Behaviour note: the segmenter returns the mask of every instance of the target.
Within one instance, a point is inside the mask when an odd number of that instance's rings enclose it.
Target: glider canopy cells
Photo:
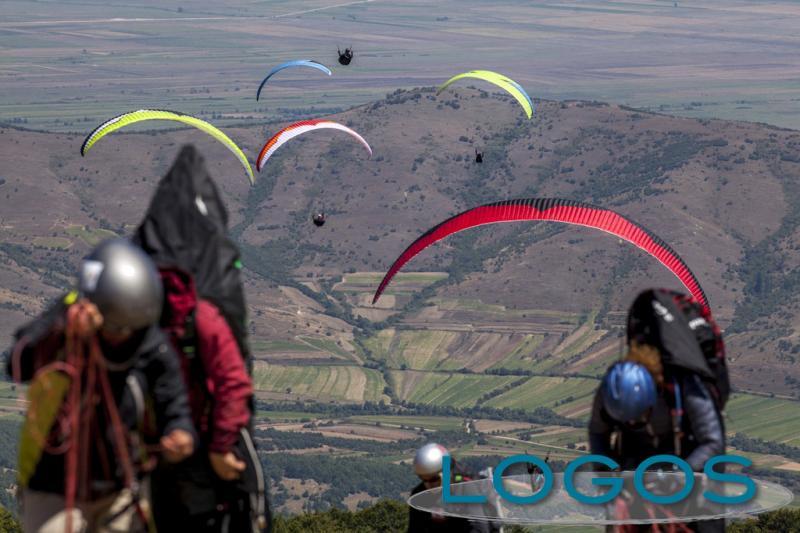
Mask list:
[[[256,165],[258,172],[262,169],[270,158],[278,148],[293,138],[310,131],[321,129],[336,129],[347,133],[352,136],[363,145],[371,157],[372,155],[372,150],[366,140],[353,130],[343,125],[333,121],[320,119],[318,120],[309,120],[301,121],[286,127],[277,133],[271,138],[266,143],[259,154]]]
[[[183,123],[194,127],[208,134],[220,142],[234,154],[243,166],[248,176],[250,183],[254,184],[254,176],[251,166],[242,150],[226,135],[214,126],[200,119],[174,111],[146,109],[141,109],[117,116],[104,122],[92,131],[85,139],[81,147],[81,155],[84,156],[92,147],[98,141],[105,136],[121,128],[134,123],[150,120],[165,120]]]
[[[395,274],[410,260],[428,246],[455,233],[478,226],[503,222],[536,221],[550,221],[590,227],[610,233],[635,245],[655,258],[671,271],[703,306],[708,307],[707,298],[698,280],[680,256],[663,240],[642,226],[613,211],[581,202],[561,199],[531,198],[504,201],[487,204],[462,212],[430,229],[411,244],[393,263],[378,287],[373,299],[373,304],[377,301]]]
[[[516,82],[498,73],[484,70],[474,70],[454,76],[441,85],[437,91],[437,95],[449,86],[457,81],[466,78],[480,79],[496,85],[505,90],[514,97],[523,108],[528,118],[532,118],[533,108],[532,100],[524,89]]]
[[[284,63],[273,68],[262,81],[257,91],[257,100],[259,100],[261,91],[269,79],[275,74],[284,69],[292,67],[310,67],[321,71],[330,76],[332,75],[332,71],[327,67],[315,61],[304,59],[302,60],[292,60]]]

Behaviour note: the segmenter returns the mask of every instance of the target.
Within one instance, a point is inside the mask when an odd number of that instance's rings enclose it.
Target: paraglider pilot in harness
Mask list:
[[[483,161],[483,152],[479,152],[476,148],[475,150],[475,162],[478,163],[482,163]]]
[[[721,334],[706,308],[690,297],[673,291],[658,289],[645,291],[638,296],[631,308],[628,319],[628,351],[624,360],[614,364],[608,369],[596,394],[589,424],[589,441],[592,453],[611,457],[625,470],[634,470],[644,459],[661,454],[675,455],[685,460],[695,472],[702,472],[706,461],[725,452],[725,431],[721,413],[730,390]],[[712,520],[682,525],[683,530],[709,532],[724,531],[724,520]]]
[[[345,66],[350,64],[353,58],[354,53],[352,47],[347,47],[343,53],[340,49],[337,49],[339,57],[338,60],[340,64]]]
[[[146,433],[155,438],[155,447],[168,462],[179,462],[192,454],[196,439],[184,385],[180,377],[178,358],[157,324],[162,304],[162,285],[152,261],[138,248],[122,238],[103,242],[81,263],[78,286],[32,322],[18,330],[7,369],[16,382],[29,382],[27,415],[21,433],[18,475],[21,489],[22,525],[25,532],[106,531],[142,531],[149,519],[147,506],[140,497],[140,484],[149,465],[144,444]]]
[[[238,249],[227,234],[227,212],[221,197],[201,157],[192,146],[185,146],[181,151],[169,172],[160,182],[143,221],[137,229],[135,239],[157,264],[164,287],[165,303],[160,322],[179,354],[183,379],[187,386],[192,416],[199,438],[197,451],[180,465],[161,463],[153,473],[153,510],[158,531],[188,531],[259,533],[271,527],[265,479],[251,434],[253,389],[247,366],[249,349],[246,333],[246,309]]]

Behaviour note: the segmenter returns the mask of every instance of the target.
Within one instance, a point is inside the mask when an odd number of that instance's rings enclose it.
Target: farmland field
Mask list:
[[[83,240],[92,247],[102,240],[105,239],[118,236],[116,234],[108,230],[97,228],[92,228],[77,226],[72,226],[66,229],[67,233]]]
[[[742,433],[748,436],[795,446],[800,446],[800,402],[770,398],[746,394],[734,394],[726,407],[726,431],[733,433]]]
[[[292,394],[315,398],[322,400],[334,399],[347,402],[376,401],[381,400],[384,384],[381,374],[377,371],[356,366],[302,366],[304,367],[278,365],[257,361],[255,365],[253,378],[255,390],[283,393],[290,389]]]
[[[448,430],[457,429],[464,426],[463,419],[452,417],[418,416],[393,416],[365,415],[363,416],[352,416],[347,419],[354,423],[361,423],[372,424],[379,422],[388,426],[397,426],[404,425],[410,427],[419,427],[432,430]]]
[[[515,408],[534,409],[538,407],[546,407],[554,410],[559,413],[567,414],[579,407],[588,406],[600,381],[584,378],[548,377],[535,376],[519,386],[490,400],[486,405],[501,408]],[[582,410],[580,418],[585,418],[589,413]]]
[[[256,413],[257,421],[263,422],[263,421],[268,420],[272,422],[281,421],[295,421],[312,420],[326,417],[328,415],[323,415],[318,413],[302,411],[288,411],[266,410],[257,410]]]
[[[393,371],[391,375],[396,384],[397,389],[407,395],[400,398],[416,403],[453,406],[458,407],[469,407],[474,406],[482,395],[511,383],[519,378],[512,376],[486,376],[463,374],[438,373],[407,371]]]
[[[378,358],[387,360],[395,368],[405,368],[417,370],[425,370],[438,368],[447,355],[449,344],[456,340],[458,334],[454,332],[442,331],[406,331],[386,330],[378,334],[377,340],[366,344]]]
[[[442,272],[405,272],[396,274],[385,294],[390,294],[393,292],[406,292],[414,290],[419,290],[425,286],[447,278],[449,274]],[[342,281],[335,286],[335,290],[342,291],[352,291],[356,292],[365,291],[372,292],[376,290],[380,283],[385,273],[379,272],[357,272],[350,274],[346,274],[342,276]]]

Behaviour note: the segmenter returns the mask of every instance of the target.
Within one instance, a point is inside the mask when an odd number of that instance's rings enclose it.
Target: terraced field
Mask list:
[[[371,350],[376,358],[386,360],[392,368],[406,368],[416,370],[435,370],[448,355],[448,346],[457,339],[459,333],[436,330],[399,331],[394,329],[385,329],[365,342],[366,347]]]
[[[528,370],[532,362],[532,353],[541,345],[545,338],[544,335],[527,334],[523,338],[506,357],[492,366],[492,368],[503,368],[513,370]]]
[[[385,384],[381,375],[378,371],[355,366],[340,365],[332,366],[289,366],[272,364],[257,360],[254,370],[253,379],[256,390],[270,392],[294,394],[320,400],[337,400],[349,402],[378,401],[382,398]]]
[[[475,372],[483,372],[488,369],[537,370],[549,370],[558,365],[567,365],[566,356],[558,357],[551,355],[558,342],[558,336],[526,334],[519,333],[458,331],[432,328],[426,329],[400,330],[392,329],[383,330],[364,343],[376,358],[384,360],[393,368],[416,370],[437,370],[441,371],[469,369]]]
[[[391,374],[396,386],[396,390],[401,399],[416,403],[465,407],[470,407],[476,405],[481,397],[487,393],[511,383],[520,378],[516,376],[494,376],[405,371],[393,371]]]
[[[605,369],[610,358],[618,356],[616,336],[596,326],[594,314],[582,318],[575,314],[513,309],[472,300],[453,299],[449,300],[432,300],[435,304],[422,309],[413,318],[404,320],[402,329],[386,328],[364,342],[375,358],[384,360],[394,369],[427,370],[454,370],[469,369],[477,373],[492,369],[527,370],[537,373],[600,373]]]

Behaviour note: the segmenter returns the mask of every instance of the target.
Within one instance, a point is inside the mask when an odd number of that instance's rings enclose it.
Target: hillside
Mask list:
[[[584,229],[543,224],[514,224],[474,230],[431,248],[406,267],[407,272],[445,272],[422,278],[400,278],[377,309],[367,302],[383,270],[418,234],[447,216],[474,205],[505,198],[531,196],[567,197],[610,207],[652,229],[681,254],[701,280],[720,323],[728,329],[729,356],[737,388],[787,394],[798,393],[798,285],[800,133],[756,124],[676,118],[591,102],[539,102],[534,120],[526,122],[510,99],[478,89],[457,88],[437,98],[429,88],[393,92],[384,99],[332,117],[355,128],[369,140],[376,155],[370,160],[343,135],[311,134],[282,148],[250,189],[241,168],[222,146],[194,131],[118,133],[103,140],[83,159],[77,153],[83,134],[43,133],[0,127],[0,160],[14,162],[3,166],[0,189],[3,269],[0,332],[5,335],[65,286],[78,259],[94,241],[112,232],[124,234],[139,220],[158,177],[165,172],[181,143],[198,145],[228,199],[234,233],[242,243],[256,352],[273,365],[302,361],[355,365],[386,360],[390,369],[491,372],[500,369],[593,376],[615,352],[626,305],[640,289],[652,284],[679,287],[669,273],[645,254],[606,235]],[[264,139],[282,124],[227,128],[248,154],[256,153]],[[425,332],[433,344],[429,355],[403,354],[402,344],[420,345],[414,331]],[[308,222],[314,209],[325,209],[330,221],[320,229]],[[389,319],[400,332],[378,331],[369,322]],[[485,151],[485,163],[477,166],[471,158],[475,147]],[[390,344],[388,350],[370,348],[374,334]],[[416,297],[430,284],[424,295],[434,298],[421,308]],[[413,311],[397,314],[410,301]]]

